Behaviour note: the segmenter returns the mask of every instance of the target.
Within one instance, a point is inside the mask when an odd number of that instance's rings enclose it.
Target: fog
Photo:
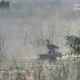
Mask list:
[[[68,29],[70,30],[69,34],[77,35],[76,34],[76,33],[79,29],[79,25],[80,11],[74,11],[75,6],[73,5],[75,4],[79,4],[80,2],[79,0],[65,0],[67,1],[61,0],[4,0],[5,2],[9,1],[10,5],[10,8],[8,9],[0,9],[0,27],[3,34],[6,34],[5,45],[6,46],[8,46],[6,53],[8,57],[13,55],[18,57],[18,58],[22,56],[23,57],[25,57],[25,55],[36,56],[35,51],[33,53],[34,48],[32,46],[31,48],[29,44],[27,44],[27,48],[25,50],[24,42],[26,31],[28,34],[30,38],[31,36],[31,39],[33,39],[33,35],[31,34],[38,34],[40,29],[41,30],[46,34],[47,34],[48,27],[50,27],[54,26],[54,27],[56,31],[56,33],[58,33],[60,35],[66,36],[68,33]],[[61,46],[58,44],[57,44],[57,45]]]

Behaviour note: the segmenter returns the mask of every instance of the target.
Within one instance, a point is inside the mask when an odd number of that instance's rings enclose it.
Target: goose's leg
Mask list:
[[[51,52],[52,51],[47,52],[49,53],[49,57],[51,53]]]
[[[55,50],[54,54],[57,56],[57,52]]]
[[[57,57],[57,52],[55,52],[55,53]]]
[[[55,53],[54,49],[52,53],[54,54]]]
[[[53,52],[55,51],[51,51],[51,54],[55,53]]]

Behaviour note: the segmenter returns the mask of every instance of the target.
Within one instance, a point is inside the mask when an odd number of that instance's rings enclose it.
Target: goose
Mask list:
[[[49,50],[49,55],[52,51],[54,54],[55,50],[55,49],[59,49],[59,47],[55,45],[51,45],[49,44],[49,40],[47,38],[46,42],[47,40],[47,47],[50,51]]]

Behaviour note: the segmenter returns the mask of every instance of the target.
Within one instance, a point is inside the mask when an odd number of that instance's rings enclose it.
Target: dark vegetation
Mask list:
[[[77,55],[77,58],[80,53],[80,37],[72,36],[68,36],[66,37],[67,43],[66,45],[68,46],[69,49],[70,47],[71,55]]]
[[[9,6],[9,2],[1,1],[0,6],[0,8],[9,8],[10,4]]]

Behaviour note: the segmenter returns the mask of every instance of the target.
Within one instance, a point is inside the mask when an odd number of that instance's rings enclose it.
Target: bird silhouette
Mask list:
[[[46,42],[47,40],[47,47],[50,51],[49,52],[50,55],[52,51],[54,54],[55,50],[55,49],[59,49],[59,47],[55,45],[51,45],[49,44],[49,40],[47,38]]]

